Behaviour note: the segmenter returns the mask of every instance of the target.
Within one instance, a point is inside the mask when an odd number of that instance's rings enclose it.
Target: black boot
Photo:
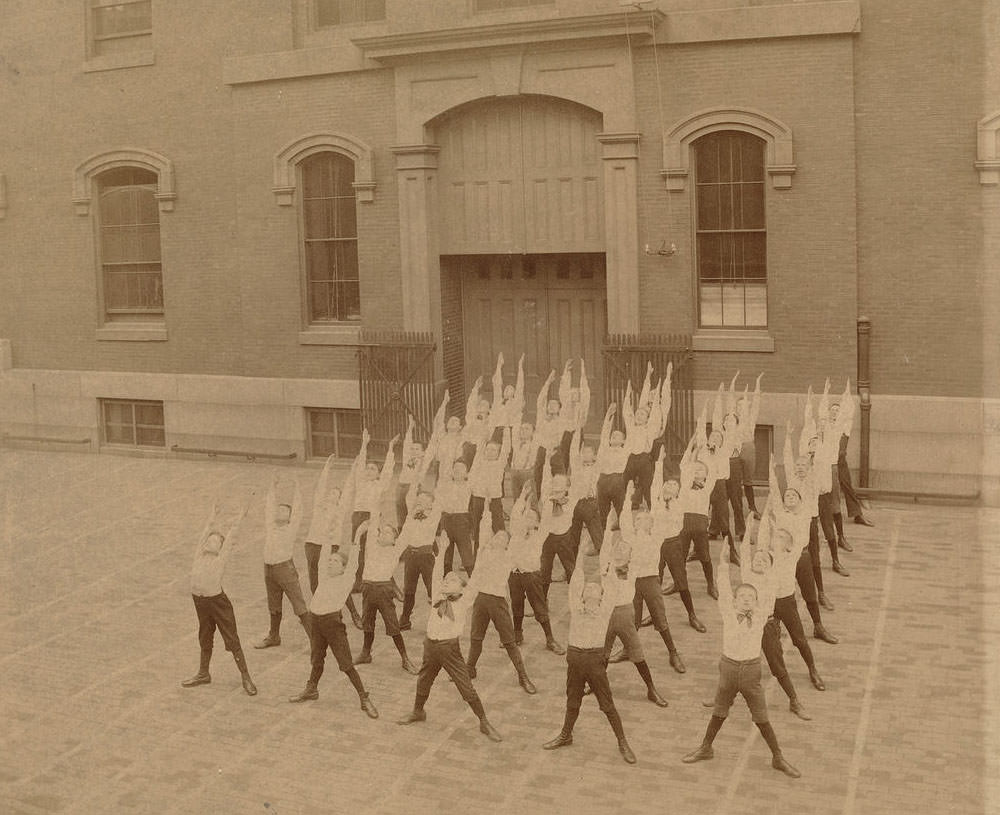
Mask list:
[[[280,635],[280,627],[282,616],[281,611],[270,612],[270,624],[268,634],[261,640],[253,644],[254,648],[261,649],[272,647],[280,646],[281,642]]]
[[[242,686],[247,695],[252,696],[257,695],[257,689],[250,676],[242,649],[239,646],[233,653],[234,660],[241,675]]]
[[[308,681],[305,686],[304,690],[294,696],[290,696],[288,699],[289,702],[296,703],[318,699],[318,684],[312,681]]]
[[[209,673],[209,667],[212,651],[210,650],[202,650],[200,656],[200,663],[198,672],[192,677],[181,682],[181,686],[187,688],[211,683],[211,677]]]

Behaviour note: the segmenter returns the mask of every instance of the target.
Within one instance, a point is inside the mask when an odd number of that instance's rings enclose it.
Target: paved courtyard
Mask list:
[[[442,673],[430,697],[427,723],[402,729],[393,722],[412,706],[415,679],[401,671],[392,643],[378,632],[374,663],[359,669],[382,717],[372,722],[360,712],[354,692],[329,659],[317,702],[291,706],[285,697],[300,690],[309,672],[306,636],[287,610],[281,647],[258,652],[249,646],[268,626],[262,575],[262,497],[269,469],[265,465],[0,449],[0,710],[4,747],[0,771],[0,813],[185,813],[295,815],[307,813],[639,812],[708,813],[938,813],[1000,813],[1000,725],[1000,510],[884,503],[871,508],[876,529],[848,526],[855,553],[844,556],[849,579],[825,570],[828,594],[837,608],[823,616],[841,644],[812,643],[827,692],[814,691],[796,651],[786,653],[792,676],[814,721],[792,717],[774,680],[766,681],[773,722],[787,758],[803,772],[795,781],[771,770],[768,751],[740,700],[716,741],[716,760],[688,767],[679,758],[699,744],[709,713],[701,704],[713,695],[721,637],[718,613],[692,568],[696,604],[709,633],[698,634],[682,622],[680,601],[667,597],[669,619],[689,672],[677,676],[652,628],[641,630],[650,665],[669,707],[661,710],[645,700],[644,687],[629,664],[610,666],[612,685],[638,765],[623,764],[608,726],[592,698],[586,698],[571,748],[549,753],[539,747],[559,731],[564,707],[565,660],[545,651],[539,627],[527,619],[525,660],[540,693],[527,697],[491,630],[475,682],[491,719],[505,739],[497,746],[478,734],[475,719]],[[192,546],[217,496],[230,503],[253,486],[259,489],[225,578],[259,696],[246,697],[231,659],[217,638],[211,685],[185,690],[178,683],[198,668],[197,622],[187,586]],[[565,585],[552,588],[554,627],[561,640],[567,631]],[[414,629],[405,635],[412,655],[419,658],[427,604],[419,603]],[[310,502],[318,468],[286,467]],[[356,652],[362,634],[348,629]],[[305,576],[301,544],[295,558]]]

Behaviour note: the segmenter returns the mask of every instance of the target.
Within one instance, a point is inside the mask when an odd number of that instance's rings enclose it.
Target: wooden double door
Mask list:
[[[604,253],[561,253],[532,255],[471,255],[442,257],[442,269],[460,283],[462,296],[465,386],[467,394],[477,376],[482,376],[487,390],[499,351],[505,356],[504,382],[514,382],[518,357],[525,353],[526,418],[532,421],[537,393],[551,369],[555,369],[557,383],[566,359],[584,359],[590,381],[592,397],[588,430],[593,430],[604,413],[602,344],[607,332],[607,310],[605,262]],[[579,381],[579,363],[574,364],[573,385]]]

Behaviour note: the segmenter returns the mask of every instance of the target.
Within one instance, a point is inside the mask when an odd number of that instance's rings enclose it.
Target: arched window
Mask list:
[[[299,163],[302,229],[304,245],[306,309],[309,323],[360,321],[360,291],[358,255],[357,205],[355,189],[355,163],[349,158],[334,151],[323,151],[310,154]]]
[[[710,133],[693,141],[696,197],[696,242],[699,326],[707,328],[763,328],[767,326],[767,279],[765,201],[765,142],[758,137],[745,132],[724,130]]]
[[[158,182],[156,173],[144,168],[123,166],[100,172],[96,177],[98,250],[101,273],[101,288],[104,312],[109,321],[127,315],[163,315],[163,309],[159,211],[156,195]]]

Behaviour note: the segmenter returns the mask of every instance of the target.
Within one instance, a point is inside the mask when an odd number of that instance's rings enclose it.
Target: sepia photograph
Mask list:
[[[0,764],[0,813],[12,815],[921,815],[1000,815],[1000,0],[3,0],[0,4]]]

